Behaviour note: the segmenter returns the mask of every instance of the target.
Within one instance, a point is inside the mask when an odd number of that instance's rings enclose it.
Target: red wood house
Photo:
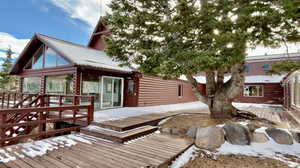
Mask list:
[[[21,76],[21,92],[26,93],[57,94],[91,95],[95,97],[95,107],[101,109],[123,107],[160,105],[181,103],[185,102],[196,101],[196,97],[192,93],[192,87],[187,81],[177,80],[164,80],[158,77],[144,75],[130,67],[120,67],[118,62],[113,60],[101,50],[104,46],[101,36],[107,34],[101,25],[98,25],[91,39],[88,47],[68,42],[39,34],[35,34],[17,60],[10,73]]]

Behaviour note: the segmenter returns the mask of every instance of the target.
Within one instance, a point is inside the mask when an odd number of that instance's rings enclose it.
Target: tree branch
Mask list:
[[[207,104],[207,97],[203,96],[199,90],[198,87],[198,83],[194,77],[190,74],[186,74],[186,76],[188,80],[191,84],[192,86],[192,90],[197,98],[198,98],[198,100],[206,104]]]
[[[224,84],[224,73],[225,75],[224,70],[221,70],[217,72],[217,85],[216,83],[218,89],[219,88]]]

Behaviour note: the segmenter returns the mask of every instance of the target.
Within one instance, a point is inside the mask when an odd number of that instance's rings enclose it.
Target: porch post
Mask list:
[[[80,95],[81,93],[80,94],[81,86],[81,72],[79,68],[77,66],[73,77],[73,93],[76,95]]]
[[[40,85],[40,94],[45,94],[46,92],[46,76],[41,76]]]

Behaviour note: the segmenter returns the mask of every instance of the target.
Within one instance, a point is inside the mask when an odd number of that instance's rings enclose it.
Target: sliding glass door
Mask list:
[[[124,83],[123,78],[122,78],[104,76],[102,77],[102,81],[101,102],[101,108],[108,108],[119,107],[123,106],[123,87]]]

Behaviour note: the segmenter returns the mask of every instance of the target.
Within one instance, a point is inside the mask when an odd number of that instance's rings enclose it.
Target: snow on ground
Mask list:
[[[249,103],[242,103],[234,102],[231,104],[237,108],[247,108],[251,107],[264,108],[270,108],[279,107],[283,107],[282,105],[276,104],[265,104]]]
[[[263,133],[268,136],[269,140],[268,142],[264,143],[251,143],[251,145],[243,145],[245,146],[237,145],[233,145],[227,142],[224,143],[221,147],[216,150],[219,151],[215,154],[220,154],[225,155],[229,154],[242,155],[257,157],[276,159],[282,161],[286,163],[291,167],[295,167],[300,166],[298,163],[294,162],[285,156],[286,155],[290,155],[294,157],[299,161],[300,161],[300,143],[296,143],[295,141],[293,145],[284,145],[276,143],[265,131],[266,127],[258,128],[255,132]]]
[[[140,107],[128,107],[113,109],[104,110],[98,111],[94,113],[94,121],[96,122],[100,122],[110,120],[116,120],[137,116],[154,113],[163,113],[173,111],[187,110],[198,109],[202,109],[207,108],[207,105],[198,101],[197,102],[181,103],[177,104],[165,105],[156,106]]]
[[[187,163],[191,160],[194,160],[198,155],[197,150],[199,149],[194,145],[193,145],[182,154],[171,164],[170,168],[179,168],[186,164]]]

